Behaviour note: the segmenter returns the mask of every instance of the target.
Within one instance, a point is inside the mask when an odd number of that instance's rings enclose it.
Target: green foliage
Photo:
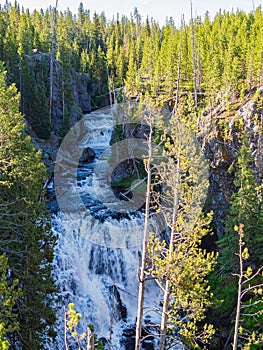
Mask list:
[[[222,294],[228,294],[228,297],[225,299],[223,309],[226,309],[231,306],[231,300],[234,302],[232,290],[234,277],[230,277],[232,273],[237,273],[238,267],[238,258],[235,254],[238,246],[238,237],[235,233],[234,228],[238,226],[241,219],[246,228],[246,239],[251,255],[250,260],[257,264],[262,263],[262,255],[263,243],[262,239],[263,229],[263,217],[261,200],[259,194],[259,188],[256,184],[253,171],[251,167],[252,161],[246,136],[244,136],[242,146],[238,155],[237,166],[235,174],[235,183],[237,190],[233,195],[226,224],[226,234],[218,243],[219,249],[221,253],[219,259],[219,265],[218,269],[222,272],[218,279],[218,285],[222,287],[221,293],[219,287],[218,292]]]
[[[48,139],[50,135],[50,124],[49,111],[47,101],[47,96],[45,87],[44,83],[41,81],[35,84],[33,90],[33,94],[31,95],[32,101],[30,105],[31,107],[31,112],[30,119],[32,126],[36,133],[38,137],[44,139]]]
[[[227,319],[230,313],[233,309],[235,305],[234,303],[236,298],[236,290],[237,292],[236,283],[236,279],[233,278],[233,276],[226,272],[218,271],[218,266],[222,266],[222,261],[219,256],[217,261],[218,263],[216,267],[215,271],[213,271],[209,277],[209,281],[211,286],[211,291],[213,292],[214,300],[214,304],[213,311],[210,312],[213,318],[217,318],[220,320]]]
[[[9,349],[9,343],[7,339],[7,335],[16,331],[19,327],[17,320],[17,315],[14,311],[15,305],[18,298],[22,295],[21,290],[18,286],[19,281],[15,280],[11,281],[11,280],[7,278],[8,270],[8,259],[6,254],[0,255],[0,349],[5,350]]]
[[[253,161],[250,151],[246,135],[243,135],[242,143],[237,160],[236,167],[231,169],[232,173],[235,169],[235,178],[234,183],[237,191],[233,193],[225,228],[226,234],[219,240],[218,245],[220,254],[216,271],[211,279],[214,294],[218,302],[218,306],[213,317],[219,317],[228,318],[235,307],[237,291],[237,277],[239,273],[240,266],[238,254],[239,238],[237,232],[241,222],[245,229],[244,243],[246,246],[243,250],[242,256],[246,270],[244,281],[244,289],[247,278],[254,274],[256,269],[262,266],[262,259],[263,243],[262,239],[263,229],[263,219],[262,202],[260,192],[260,188],[256,183],[252,167]],[[241,317],[241,325],[251,337],[258,325],[262,323],[262,316],[258,314],[257,307],[263,307],[257,304],[250,311],[246,313],[244,309],[244,314],[255,314],[250,321],[248,316]],[[257,300],[257,296],[253,296],[250,292],[244,305],[252,304]],[[259,276],[253,280],[249,282],[251,286],[260,282]],[[254,267],[252,272],[251,265]],[[254,344],[251,348],[255,349]],[[255,339],[255,332],[253,336]]]
[[[75,306],[72,302],[68,304],[68,309],[65,313],[66,329],[68,333],[69,331],[70,336],[78,346],[79,350],[88,348],[87,347],[88,337],[94,345],[94,350],[103,350],[104,348],[102,342],[97,340],[97,336],[94,332],[94,326],[91,324],[88,325],[88,331],[81,334],[78,333],[78,326],[82,316],[78,313],[75,310]],[[66,336],[67,338],[67,333]]]
[[[201,117],[194,110],[193,85],[193,65],[197,66],[197,77],[198,102],[212,110],[218,103],[225,106],[229,113],[239,95],[244,100],[245,93],[253,87],[262,84],[263,16],[261,7],[248,14],[241,11],[218,13],[212,20],[207,13],[203,20],[199,17],[193,19],[193,26],[183,22],[178,29],[170,19],[162,28],[153,20],[143,22],[137,8],[131,19],[122,16],[107,22],[103,13],[91,16],[81,3],[76,17],[69,10],[57,13],[56,48],[56,59],[55,71],[62,76],[65,106],[60,137],[64,136],[69,128],[73,91],[70,79],[70,70],[89,74],[91,81],[87,89],[91,92],[94,109],[103,102],[108,91],[108,83],[115,86],[124,86],[127,97],[154,100],[155,104],[172,108],[177,94],[178,99],[177,114],[187,121],[189,130],[199,130]],[[27,346],[33,349],[32,343],[27,340],[32,337],[39,345],[40,333],[44,330],[52,332],[53,315],[50,311],[50,300],[44,305],[44,295],[52,295],[53,284],[50,278],[50,264],[53,254],[54,239],[50,233],[43,203],[38,199],[44,197],[41,191],[45,170],[40,162],[41,154],[35,152],[28,138],[24,137],[22,117],[18,112],[19,106],[39,138],[49,139],[51,128],[48,104],[49,100],[49,60],[42,59],[32,68],[31,62],[32,48],[36,47],[41,53],[50,53],[51,25],[53,18],[53,9],[30,12],[20,8],[18,4],[5,3],[0,10],[0,60],[4,61],[8,73],[5,79],[1,72],[0,91],[0,118],[1,126],[0,163],[1,167],[0,182],[0,214],[0,223],[4,233],[2,251],[7,251],[15,279],[19,278],[24,295],[19,297],[19,321],[22,327],[21,334]],[[234,166],[236,192],[233,196],[226,225],[226,235],[219,243],[220,257],[217,271],[211,278],[217,300],[224,299],[219,308],[222,316],[232,309],[235,297],[235,278],[230,274],[237,270],[238,266],[235,254],[237,241],[233,228],[238,224],[240,215],[246,228],[246,241],[250,254],[249,260],[257,266],[262,263],[263,235],[262,203],[251,165],[253,161],[247,142],[244,138],[237,162]],[[198,248],[198,242],[207,231],[206,220],[197,213],[202,230],[196,232],[197,226],[187,231],[194,236],[193,251],[189,251],[190,256],[200,258],[200,269],[206,256]],[[184,155],[184,172],[186,179],[182,188],[187,204],[192,194],[189,185],[194,178],[194,172],[189,168],[191,176],[185,171],[189,165]],[[219,131],[225,142],[229,139],[230,130],[228,120],[224,117],[219,122]],[[178,223],[184,222],[189,211],[186,205],[178,217]],[[262,107],[262,98],[258,89],[254,97],[258,107]],[[16,84],[21,93],[21,103],[13,85],[6,89],[6,82]],[[121,140],[124,134],[122,128],[118,126],[115,139]],[[167,142],[163,149],[169,153],[175,144]],[[123,179],[121,185],[130,186],[134,178]],[[235,120],[235,125],[239,130],[243,128],[242,121]],[[192,29],[194,29],[196,43],[192,46]],[[156,141],[162,141],[157,130]],[[28,324],[21,321],[28,318]],[[44,322],[40,325],[40,315]],[[173,161],[177,158],[172,154]]]
[[[195,45],[192,45],[192,25],[182,22],[181,26],[176,28],[173,21],[168,21],[162,28],[153,20],[143,22],[139,11],[134,18],[129,19],[125,16],[107,22],[104,14],[91,14],[83,6],[76,17],[69,10],[57,13],[56,43],[56,57],[60,62],[64,74],[68,75],[71,69],[88,74],[97,85],[93,95],[101,95],[108,87],[108,78],[111,85],[118,86],[125,85],[127,97],[141,97],[150,96],[162,104],[174,100],[178,88],[181,101],[185,94],[193,93],[194,57],[197,70],[197,87],[199,100],[207,106],[214,107],[219,95],[222,102],[232,103],[234,98],[255,86],[259,86],[262,80],[263,14],[260,6],[255,12],[247,14],[241,11],[218,13],[212,21],[207,14],[202,21],[199,17],[193,19],[193,26],[195,34]],[[53,11],[51,7],[46,11],[35,11],[31,14],[27,11],[21,10],[17,4],[13,6],[7,3],[0,9],[0,60],[5,61],[8,72],[8,81],[16,83],[23,95],[27,88],[21,67],[32,54],[32,48],[38,48],[40,52],[50,53],[51,31],[51,24],[53,20]],[[48,91],[48,82],[45,80],[45,89]],[[177,68],[180,62],[180,74]],[[38,77],[32,75],[33,81]],[[39,87],[40,95],[44,94]],[[193,54],[193,46],[196,52]]]
[[[27,61],[23,60],[21,68],[22,70],[21,74],[23,75],[21,90],[21,108],[27,119],[38,137],[44,139],[48,139],[50,135],[50,129],[51,127],[50,122],[48,102],[47,91],[47,70],[45,62],[41,60],[39,64],[36,64],[35,68],[30,67]]]
[[[247,349],[256,349],[262,347],[263,343],[262,320],[263,322],[263,280],[262,276],[263,266],[258,269],[253,269],[249,264],[246,269],[247,262],[250,256],[248,249],[244,241],[245,233],[244,225],[241,223],[240,225],[235,227],[234,230],[238,233],[239,239],[239,271],[238,275],[239,279],[238,286],[238,295],[236,313],[235,325],[234,342],[243,346]],[[237,350],[237,345],[233,347]]]
[[[54,311],[52,307],[55,288],[51,273],[55,240],[50,230],[49,223],[49,217],[45,207],[43,187],[46,169],[41,162],[41,152],[36,152],[28,136],[24,136],[24,128],[23,117],[19,111],[20,97],[14,85],[6,87],[5,74],[1,69],[0,76],[0,122],[1,126],[0,135],[0,165],[1,169],[0,180],[0,223],[1,235],[0,252],[8,252],[9,264],[12,275],[11,279],[15,281],[19,280],[19,286],[23,293],[16,301],[17,320],[20,328],[19,332],[15,331],[11,342],[19,341],[25,347],[33,350],[42,348],[43,336],[54,335],[53,324],[55,320]]]
[[[188,124],[185,125],[174,115],[170,121],[169,136],[164,136],[164,150],[167,160],[161,164],[159,170],[163,183],[160,211],[162,212],[171,231],[170,245],[152,234],[148,245],[150,272],[156,278],[162,286],[169,281],[170,297],[168,316],[170,330],[178,326],[180,339],[192,348],[199,348],[198,343],[206,344],[214,333],[213,326],[204,322],[206,315],[206,309],[212,305],[212,295],[207,277],[211,272],[216,259],[216,255],[200,248],[201,241],[204,236],[211,233],[209,227],[212,217],[212,213],[205,216],[202,212],[202,200],[208,184],[205,174],[206,163],[199,151],[198,145],[189,131]]]
[[[63,139],[70,129],[70,114],[67,108],[66,107],[64,113],[63,118],[62,125],[60,133],[61,137],[61,139]]]
[[[78,334],[77,333],[77,327],[79,322],[81,318],[81,314],[77,313],[74,309],[74,305],[73,303],[69,303],[68,306],[69,309],[67,313],[68,317],[67,325],[68,329],[71,333],[71,336],[74,338],[76,338]]]
[[[246,228],[246,240],[251,256],[252,261],[258,264],[262,264],[263,238],[263,217],[262,202],[260,196],[260,187],[256,183],[253,170],[251,166],[253,162],[247,138],[244,134],[241,147],[238,155],[237,166],[237,170],[235,174],[235,179],[234,183],[237,189],[237,191],[233,194],[228,219],[226,223],[226,232],[232,242],[228,242],[227,245],[235,250],[237,237],[233,232],[233,228],[239,225],[240,220],[242,220],[242,224],[244,224]],[[231,258],[228,261],[231,267]]]

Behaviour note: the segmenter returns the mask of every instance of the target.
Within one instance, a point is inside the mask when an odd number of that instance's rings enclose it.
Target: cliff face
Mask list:
[[[252,154],[254,161],[253,165],[256,179],[258,184],[262,183],[263,179],[263,88],[251,90],[243,99],[237,98],[228,103],[218,101],[218,105],[210,110],[204,111],[200,121],[199,129],[200,133],[198,138],[209,164],[210,184],[204,210],[214,212],[213,227],[217,236],[220,237],[224,234],[224,222],[231,200],[231,196],[236,189],[234,185],[234,176],[229,171],[230,166],[235,167],[240,146],[243,132],[247,134]],[[122,134],[121,138],[140,137],[147,133],[147,128],[141,125],[125,124],[125,127],[114,130],[112,143],[119,141],[118,136]],[[126,181],[129,176],[135,172],[132,164],[127,162],[118,167],[114,173],[112,180],[121,183]]]
[[[214,212],[214,230],[219,238],[224,232],[224,220],[227,214],[232,194],[235,189],[233,182],[233,176],[228,170],[231,165],[235,167],[237,156],[241,143],[241,138],[243,130],[247,133],[254,162],[255,175],[258,183],[263,183],[263,87],[251,91],[241,99],[235,98],[228,104],[218,101],[218,105],[204,112],[200,124],[200,140],[210,167],[210,185],[205,206],[205,210]],[[66,76],[60,63],[55,60],[54,69],[53,107],[50,139],[46,141],[40,140],[34,136],[34,131],[30,125],[30,119],[26,122],[28,130],[37,149],[42,149],[45,164],[51,169],[56,158],[56,151],[58,147],[65,118],[65,105],[68,110],[68,129],[72,126],[81,118],[83,113],[88,113],[94,109],[109,105],[109,96],[106,95],[95,104],[92,97],[99,94],[99,85],[91,81],[89,74],[77,73],[71,68]],[[37,53],[28,57],[28,63],[36,79],[41,78],[41,67],[46,66],[46,72],[42,78],[47,86],[47,93],[49,89],[49,76],[50,54]],[[119,181],[128,176],[131,171],[129,163],[128,168],[124,166],[114,173],[115,179]],[[130,137],[134,130],[134,125],[130,125],[130,131],[128,126],[122,130],[124,137]],[[139,126],[136,130],[137,137],[148,132]],[[114,132],[112,142],[116,142],[115,138],[116,134]]]
[[[81,119],[84,113],[88,113],[95,109],[110,105],[108,93],[102,96],[94,103],[93,99],[101,94],[99,83],[91,80],[90,75],[76,72],[71,68],[65,71],[60,62],[55,60],[54,64],[53,85],[53,102],[51,124],[49,114],[50,82],[50,54],[37,52],[32,55],[26,57],[26,62],[27,66],[22,75],[21,103],[22,111],[25,115],[26,132],[30,134],[33,143],[37,149],[43,151],[43,158],[44,162],[49,169],[53,168],[56,157],[56,153],[61,141],[68,131],[77,121]],[[45,128],[47,128],[45,140],[42,138],[40,133]]]
[[[63,132],[62,128],[65,128],[65,118],[67,118],[67,128],[69,128],[75,124],[81,118],[83,113],[89,113],[94,109],[103,107],[109,104],[109,97],[107,94],[102,97],[96,105],[91,98],[100,94],[99,88],[99,84],[91,80],[90,75],[83,73],[77,73],[70,67],[66,72],[63,68],[60,62],[55,60],[54,64],[53,87],[53,103],[51,125],[51,136],[50,140],[55,146],[57,139]],[[27,56],[27,63],[32,75],[35,80],[40,80],[45,83],[46,98],[49,102],[50,80],[50,54],[38,52],[30,56]],[[30,125],[30,115],[26,115]]]
[[[250,146],[252,155],[255,161],[253,165],[257,182],[262,184],[263,178],[263,108],[262,102],[263,91],[263,87],[250,92],[242,101],[234,100],[227,110],[224,104],[220,104],[209,112],[204,120],[204,128],[208,131],[206,135],[203,139],[205,153],[210,165],[210,184],[206,207],[207,210],[213,210],[214,214],[214,227],[218,237],[222,236],[224,229],[223,221],[227,213],[228,208],[230,204],[232,194],[235,189],[233,182],[233,175],[228,172],[230,165],[235,166],[237,159],[237,155],[241,145],[242,130],[244,130],[248,136]]]

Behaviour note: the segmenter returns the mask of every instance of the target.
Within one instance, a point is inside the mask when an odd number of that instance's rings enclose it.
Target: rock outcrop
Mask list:
[[[263,114],[262,101],[260,104],[255,97],[256,90],[255,89],[246,96],[242,102],[237,100],[227,109],[224,104],[220,104],[205,116],[203,127],[206,133],[202,140],[206,157],[209,161],[210,169],[210,185],[206,205],[206,210],[212,210],[214,213],[214,227],[218,237],[222,236],[224,232],[224,220],[227,214],[233,192],[235,188],[233,181],[233,175],[228,172],[231,165],[235,167],[237,159],[238,152],[241,146],[242,130],[246,132],[254,161],[254,165],[255,176],[258,183],[262,183],[263,179],[263,138],[262,134],[263,120]],[[263,97],[263,87],[256,92]]]
[[[209,165],[210,184],[204,210],[214,212],[213,227],[217,237],[221,237],[224,233],[224,223],[230,204],[232,195],[235,190],[233,174],[228,172],[231,165],[235,167],[239,150],[241,145],[242,133],[246,132],[254,161],[254,165],[255,176],[258,183],[262,183],[263,178],[263,92],[263,87],[251,90],[242,100],[235,98],[229,106],[225,103],[218,101],[214,108],[203,112],[200,121],[200,133],[198,137],[203,149]],[[148,128],[140,123],[136,124],[125,123],[122,127],[118,126],[113,132],[112,143],[117,142],[123,139],[135,137],[142,138],[149,132]],[[113,172],[112,181],[120,182],[131,174],[132,170],[130,161],[122,164]]]
[[[55,61],[54,64],[53,87],[53,100],[51,132],[54,135],[59,136],[61,129],[63,117],[63,110],[65,106],[65,99],[68,105],[70,99],[69,122],[71,126],[81,117],[82,112],[81,107],[85,108],[88,113],[91,109],[90,96],[87,87],[90,79],[88,74],[79,74],[70,69],[67,79],[65,78],[62,66],[59,61]],[[50,79],[50,54],[37,52],[31,56],[27,56],[27,62],[31,72],[36,79],[41,79],[45,84],[47,93],[49,98],[50,85],[49,87]],[[64,95],[66,90],[66,96]],[[30,122],[30,115],[29,120]]]
[[[94,150],[89,147],[88,147],[84,149],[80,158],[79,162],[79,166],[82,166],[93,161],[94,160],[96,155],[94,151]]]
[[[57,150],[63,138],[69,129],[78,121],[82,118],[83,114],[88,113],[95,109],[106,106],[110,103],[108,93],[96,100],[96,105],[92,99],[100,94],[99,85],[96,81],[91,80],[90,75],[86,73],[78,73],[70,68],[66,73],[63,69],[62,65],[59,61],[55,60],[54,64],[53,87],[53,99],[52,114],[50,130],[50,137],[46,140],[42,140],[38,135],[31,122],[31,117],[30,112],[25,113],[25,120],[26,132],[30,135],[37,150],[43,150],[43,160],[47,167],[52,171],[56,157]],[[36,86],[39,80],[45,87],[46,100],[49,104],[50,82],[50,54],[36,51],[33,55],[27,56],[27,62],[31,78],[29,82],[32,86]],[[89,154],[85,153],[83,156],[87,155],[90,160],[93,156],[89,150]],[[49,119],[48,110],[46,115],[40,117]],[[32,101],[28,100],[28,106]],[[23,90],[22,92],[22,101],[23,99]]]

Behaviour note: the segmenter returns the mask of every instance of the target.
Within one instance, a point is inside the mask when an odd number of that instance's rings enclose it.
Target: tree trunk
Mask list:
[[[107,74],[108,86],[109,96],[110,104],[111,108],[113,104],[112,97],[112,93],[111,86],[112,88],[111,78],[109,74],[108,64],[107,67]]]
[[[149,152],[147,162],[147,187],[146,194],[145,215],[145,219],[143,240],[141,268],[139,275],[139,285],[138,302],[138,306],[136,326],[136,341],[135,350],[140,350],[141,342],[142,325],[143,313],[144,297],[145,291],[145,272],[147,252],[147,243],[149,232],[149,225],[150,205],[151,183],[151,169],[152,147],[152,133],[153,131],[150,116],[149,121],[150,130],[149,137],[147,143]]]
[[[65,350],[66,350],[70,349],[68,348],[67,335],[67,315],[65,307],[64,308],[64,340]]]
[[[64,69],[62,66],[62,113],[64,119],[65,117],[65,91],[64,76]]]
[[[94,336],[91,331],[89,327],[88,326],[87,335],[87,350],[94,350]]]
[[[179,202],[179,192],[180,170],[180,155],[178,151],[177,156],[177,163],[174,188],[173,209],[172,222],[170,238],[169,251],[168,255],[170,260],[174,249],[175,227],[177,217]],[[163,304],[162,314],[161,327],[160,326],[161,334],[160,339],[159,350],[165,350],[165,344],[167,332],[168,310],[169,306],[170,292],[170,281],[168,275],[167,277],[165,287],[164,299]]]
[[[49,110],[50,126],[52,125],[52,120],[53,100],[53,85],[54,65],[55,56],[56,42],[56,32],[57,16],[57,12],[58,0],[56,0],[56,4],[54,10],[54,19],[52,29],[52,37],[51,48],[50,67],[50,106]]]
[[[239,260],[240,270],[238,284],[238,291],[237,302],[236,313],[235,324],[234,335],[233,346],[233,350],[237,350],[238,344],[238,333],[240,317],[241,305],[242,282],[243,276],[243,268],[242,249],[243,244],[242,241],[242,235],[239,227]]]
[[[250,62],[249,77],[249,92],[252,88],[253,84],[253,60],[254,52],[251,52],[250,58]],[[254,51],[253,49],[252,51]]]
[[[180,83],[181,67],[182,49],[182,33],[184,22],[183,16],[181,22],[180,40],[179,52],[178,59],[177,76],[177,80],[176,95],[176,99],[175,104],[173,110],[173,114],[175,114],[177,110],[179,102]]]
[[[24,91],[23,86],[22,69],[23,71],[22,63],[22,59],[20,55],[19,58],[19,76],[20,92],[20,108],[23,115],[25,113],[24,108]]]
[[[193,62],[193,78],[194,92],[194,96],[195,112],[197,115],[198,109],[197,90],[197,74],[196,51],[195,34],[194,29],[194,25],[192,9],[192,0],[191,3],[191,20],[192,38],[192,48],[193,54],[192,52]]]

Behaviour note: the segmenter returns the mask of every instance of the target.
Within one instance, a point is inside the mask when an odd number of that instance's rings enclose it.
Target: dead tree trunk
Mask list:
[[[238,342],[239,324],[240,320],[241,304],[242,283],[243,277],[243,269],[242,250],[243,243],[242,240],[242,236],[240,232],[239,233],[239,255],[238,253],[239,259],[239,266],[240,270],[238,278],[238,287],[237,304],[236,311],[235,324],[234,335],[233,346],[233,350],[237,350]]]
[[[110,105],[112,108],[113,103],[112,98],[112,81],[109,73],[108,64],[107,67],[107,71],[108,87],[109,95]]]
[[[254,54],[254,50],[252,47],[250,57],[249,77],[249,91],[251,91],[253,84],[253,60]]]
[[[64,308],[64,340],[65,350],[68,350],[69,349],[67,339],[67,313],[65,307]]]
[[[175,232],[175,228],[177,217],[179,204],[180,190],[179,192],[180,178],[180,155],[178,150],[176,157],[177,162],[174,180],[173,203],[173,207],[171,227],[169,250],[168,255],[171,260],[172,254],[174,250]],[[167,332],[168,311],[169,307],[170,293],[171,284],[169,278],[169,273],[167,270],[167,278],[165,284],[165,288],[163,305],[162,314],[161,325],[160,329],[161,333],[160,339],[159,350],[165,350],[165,344]]]
[[[195,112],[197,115],[198,109],[197,90],[197,64],[196,51],[195,32],[194,27],[194,23],[192,9],[192,0],[191,2],[191,21],[192,39],[192,48],[193,70],[193,78],[194,96]]]
[[[184,23],[184,20],[182,16],[181,24],[180,39],[180,43],[178,57],[177,75],[177,82],[176,93],[176,97],[175,104],[173,110],[173,114],[175,114],[177,110],[179,102],[180,84],[181,67],[182,49],[182,31]]]
[[[145,218],[143,240],[141,264],[139,275],[139,285],[138,302],[138,306],[136,326],[136,341],[135,350],[140,350],[142,337],[142,330],[143,308],[144,304],[145,284],[145,274],[147,251],[147,245],[149,233],[149,229],[150,207],[151,183],[151,170],[152,146],[152,138],[153,128],[151,120],[151,115],[149,118],[149,125],[150,129],[149,136],[147,141],[148,147],[148,156],[146,165],[147,177],[146,204],[145,202]]]
[[[94,336],[89,327],[88,326],[87,335],[87,350],[94,350]]]
[[[57,12],[58,0],[56,0],[56,4],[53,13],[53,17],[54,15],[52,26],[52,35],[51,48],[50,67],[50,106],[49,110],[50,126],[51,126],[52,119],[53,103],[53,94],[54,66],[55,57],[56,45],[56,36],[57,16]]]

